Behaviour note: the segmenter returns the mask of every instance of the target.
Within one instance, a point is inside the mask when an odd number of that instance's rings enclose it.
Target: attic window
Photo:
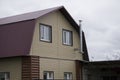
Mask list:
[[[51,26],[43,24],[40,24],[40,40],[42,41],[51,42],[52,40],[52,31],[50,30],[52,30],[51,27]]]
[[[72,31],[67,30],[63,29],[62,34],[63,40],[63,44],[66,45],[72,46],[73,45],[72,32]]]

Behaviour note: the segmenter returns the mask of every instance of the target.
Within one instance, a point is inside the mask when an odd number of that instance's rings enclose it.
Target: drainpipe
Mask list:
[[[83,48],[82,35],[82,28],[81,24],[82,20],[79,20],[79,30],[80,42],[80,53],[83,53]]]

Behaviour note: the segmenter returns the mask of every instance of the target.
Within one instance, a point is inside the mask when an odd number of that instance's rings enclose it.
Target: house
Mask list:
[[[59,6],[61,7],[56,7],[39,11],[27,13],[19,15],[3,18],[0,19],[0,80],[25,80],[46,79],[64,79],[81,80],[82,78],[82,67],[83,61],[89,61],[88,57],[86,44],[84,34],[84,32],[82,32],[82,42],[83,44],[80,44],[79,27],[77,23],[75,22],[71,16],[63,6]],[[83,53],[80,52],[79,49],[81,45],[83,46]],[[79,50],[74,50],[77,48]]]

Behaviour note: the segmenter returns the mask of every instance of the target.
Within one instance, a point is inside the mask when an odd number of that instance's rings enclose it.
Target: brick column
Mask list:
[[[76,66],[75,64],[76,68],[76,80],[83,80],[82,77],[83,76],[82,69],[83,65],[81,61],[77,60],[75,62]]]
[[[23,56],[22,59],[22,80],[28,80],[39,79],[40,75],[39,74],[39,56]]]

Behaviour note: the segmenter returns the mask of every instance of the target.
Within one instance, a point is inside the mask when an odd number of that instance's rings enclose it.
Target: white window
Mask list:
[[[52,37],[51,32],[51,27],[47,25],[41,24],[40,25],[40,40],[44,41],[51,42],[51,35]]]
[[[10,73],[8,72],[0,72],[0,80],[10,80]]]
[[[72,73],[70,72],[65,72],[64,75],[64,80],[72,80]]]
[[[72,45],[73,41],[72,43],[72,31],[64,30],[63,31],[63,44],[68,45]]]
[[[52,71],[44,71],[44,77],[43,75],[44,79],[45,80],[53,80],[54,78],[54,72]]]

